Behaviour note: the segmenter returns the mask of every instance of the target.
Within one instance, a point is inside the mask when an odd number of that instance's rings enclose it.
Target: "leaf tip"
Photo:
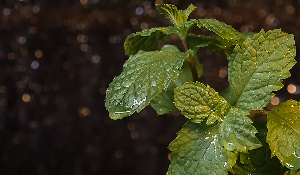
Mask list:
[[[109,117],[114,120],[122,119],[126,117],[127,117],[133,113],[130,111],[120,111],[118,112],[109,112]]]

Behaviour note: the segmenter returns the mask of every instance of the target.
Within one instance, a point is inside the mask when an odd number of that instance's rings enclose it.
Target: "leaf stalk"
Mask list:
[[[197,72],[196,65],[194,58],[194,57],[191,56],[188,60],[189,66],[190,66],[193,78],[194,83],[195,82],[198,81],[198,76]],[[181,39],[184,47],[185,51],[188,51],[189,50],[188,45],[185,38],[183,38]]]

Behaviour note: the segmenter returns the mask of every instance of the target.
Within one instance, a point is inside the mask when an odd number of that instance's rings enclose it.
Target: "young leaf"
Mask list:
[[[296,171],[300,169],[300,102],[294,101],[295,100],[290,100],[283,103],[278,106],[273,110],[269,112],[267,116],[268,120],[267,126],[268,128],[267,141],[272,151],[272,156],[276,155],[283,165],[292,170]]]
[[[182,39],[186,38],[187,34],[188,31],[193,28],[196,24],[197,20],[192,19],[176,27],[173,28],[175,29],[171,32],[173,32],[179,35],[180,38]]]
[[[133,55],[137,53],[141,50],[146,51],[158,45],[159,42],[163,40],[169,35],[172,33],[174,33],[174,28],[172,27],[163,27],[159,28],[156,28],[146,29],[139,32],[135,33],[132,34],[127,37],[124,43],[125,54],[128,55]]]
[[[196,63],[196,69],[198,77],[199,78],[201,78],[203,74],[203,63],[202,65],[196,55],[194,55],[195,65]]]
[[[184,116],[196,123],[201,123],[204,119],[208,118],[206,124],[213,124],[217,120],[220,122],[227,113],[229,109],[229,105],[225,99],[221,96],[212,88],[201,83],[197,82],[188,82],[182,86],[174,89],[174,97],[175,105],[181,112]]]
[[[294,58],[296,54],[295,48],[295,44],[293,35],[284,33],[277,29],[269,31],[266,34],[263,30],[257,34],[252,38],[247,38],[242,45],[237,45],[229,59],[228,76],[230,85],[230,89],[234,91],[234,99],[233,105],[243,110],[244,112],[249,113],[253,110],[262,110],[262,108],[266,106],[274,95],[271,91],[276,91],[282,88],[282,80],[290,76],[289,70],[291,69],[296,62]]]
[[[228,41],[235,42],[239,41],[242,36],[242,34],[233,28],[231,26],[217,20],[213,19],[199,19],[197,23],[197,24],[199,28],[204,27],[211,31],[215,33],[223,39]]]
[[[168,170],[168,175],[194,175],[198,174],[205,175],[228,175],[228,169],[234,165],[236,160],[237,154],[229,151],[225,149],[219,141],[219,139],[216,126],[208,126],[205,124],[200,124],[191,122],[187,122],[184,126],[179,132],[177,137],[175,139],[169,146],[169,149],[173,152],[172,157],[171,163]]]
[[[156,9],[163,15],[172,22],[175,26],[179,26],[186,22],[191,12],[192,12],[197,8],[192,4],[190,4],[188,8],[185,10],[177,10],[177,8],[175,5],[169,4],[156,4]]]
[[[157,114],[161,115],[172,112],[176,111],[177,109],[174,104],[174,88],[177,87],[182,86],[185,82],[192,81],[193,81],[193,79],[191,71],[189,66],[186,62],[186,64],[184,64],[182,68],[179,72],[179,76],[177,80],[173,82],[171,82],[167,90],[166,91],[161,93],[154,98],[150,103],[152,107],[156,110]]]
[[[262,146],[260,142],[256,137],[255,135],[257,131],[253,125],[251,125],[252,121],[236,108],[232,107],[229,111],[223,121],[219,126],[218,128],[219,138],[220,136],[220,141],[224,146],[224,147],[230,151],[237,150],[237,151],[246,153],[249,151],[247,150],[252,150],[258,148]]]
[[[266,122],[256,122],[253,124],[258,131],[257,137],[262,144],[263,146],[257,149],[251,150],[250,150],[248,154],[246,153],[240,153],[237,160],[235,165],[234,165],[230,171],[231,173],[239,175],[242,174],[263,175],[283,175],[283,174],[286,170],[286,168],[282,166],[281,165],[279,161],[276,157],[271,158],[271,150],[270,150],[268,145],[266,142],[267,131]]]
[[[180,69],[185,59],[189,57],[189,52],[184,53],[180,52],[177,47],[170,45],[166,45],[159,51],[155,51],[149,52],[141,51],[129,58],[124,65],[122,73],[114,79],[107,89],[106,101],[105,105],[109,112],[110,117],[113,119],[121,119],[141,110],[149,104],[151,100],[169,86],[169,83],[177,79],[179,70]]]

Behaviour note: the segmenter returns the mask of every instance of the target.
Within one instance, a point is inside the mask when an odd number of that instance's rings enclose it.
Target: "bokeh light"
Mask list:
[[[287,87],[287,91],[291,94],[299,94],[300,92],[300,86],[292,84],[289,84]]]

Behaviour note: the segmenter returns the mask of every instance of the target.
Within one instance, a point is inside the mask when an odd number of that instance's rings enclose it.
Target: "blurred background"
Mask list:
[[[148,28],[171,25],[154,9],[155,0],[0,0],[0,152],[0,174],[11,175],[27,174],[36,175],[97,175],[101,174],[144,175],[162,175],[166,173],[169,164],[170,152],[167,148],[168,144],[175,138],[177,132],[185,122],[185,118],[177,113],[162,116],[158,116],[152,108],[148,107],[139,113],[120,121],[113,121],[109,118],[104,106],[106,89],[114,77],[120,74],[123,63],[129,58],[124,54],[123,43],[128,34]],[[300,38],[300,0],[187,0],[183,1],[175,0],[157,0],[157,3],[171,3],[177,5],[179,9],[184,9],[191,3],[198,7],[192,14],[191,18],[215,18],[231,25],[241,32],[257,32],[262,28],[266,30],[280,28],[285,32],[294,34],[297,46]],[[225,58],[212,53],[208,50],[203,49],[197,54],[204,65],[204,73],[201,81],[220,91],[227,87],[227,62]],[[291,71],[292,76],[283,82],[285,87],[278,91],[268,106],[269,109],[288,99],[300,100],[300,65],[298,62]],[[181,44],[176,37],[172,37],[165,42],[176,44],[181,48]],[[194,29],[195,33],[211,34],[204,29]]]

